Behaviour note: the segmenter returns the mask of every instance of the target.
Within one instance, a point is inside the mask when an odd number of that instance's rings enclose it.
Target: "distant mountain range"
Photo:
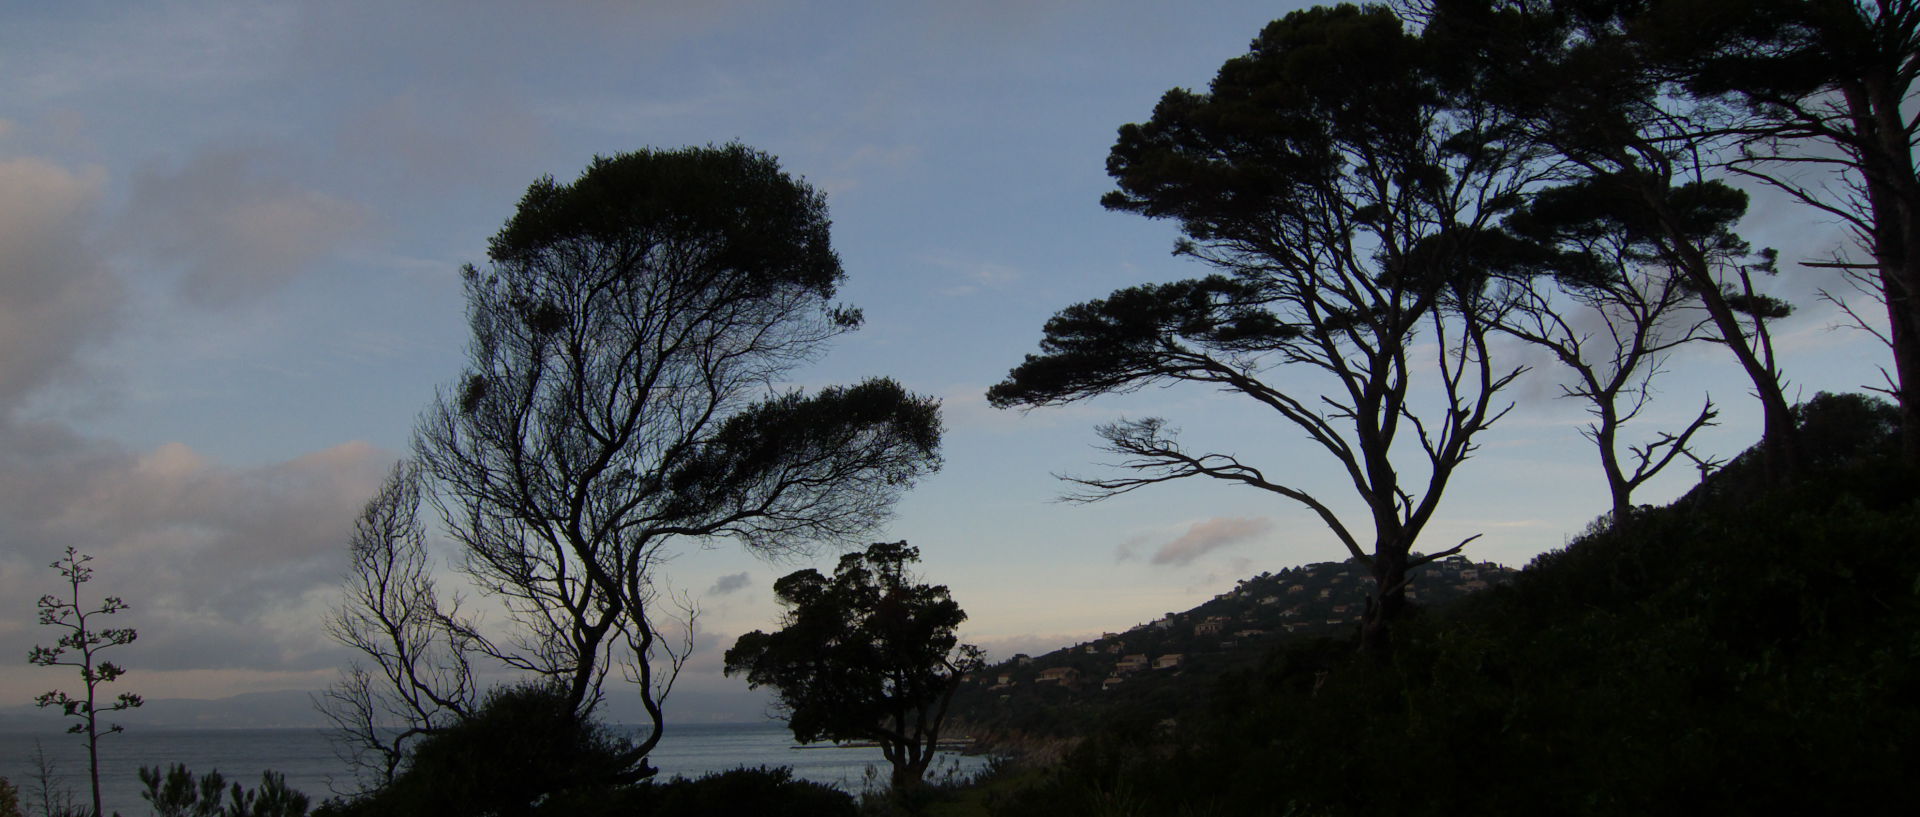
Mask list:
[[[306,691],[281,691],[244,694],[220,699],[150,699],[137,709],[116,712],[104,720],[131,728],[328,728],[333,725],[315,709],[312,699],[318,693]],[[676,689],[669,700],[669,723],[741,723],[766,720],[770,699],[764,691]],[[59,732],[72,722],[53,709],[43,709],[27,704],[0,708],[0,732]],[[611,695],[603,715],[616,724],[638,722],[646,716],[637,702],[623,707],[620,695]]]
[[[149,699],[140,708],[101,715],[102,719],[131,728],[316,728],[331,725],[313,708],[311,691],[279,691],[243,694],[216,700],[190,699]],[[29,704],[0,708],[0,731],[58,731],[73,721],[60,715],[56,709],[42,709]]]

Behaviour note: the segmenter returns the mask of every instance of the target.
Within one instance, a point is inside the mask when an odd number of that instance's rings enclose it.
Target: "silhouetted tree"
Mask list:
[[[1528,207],[1508,219],[1510,227],[1559,251],[1550,274],[1528,274],[1507,282],[1511,307],[1498,323],[1502,331],[1550,352],[1573,377],[1561,387],[1563,395],[1583,401],[1593,419],[1581,432],[1596,446],[1610,496],[1612,523],[1621,524],[1633,514],[1632,493],[1681,456],[1693,459],[1689,446],[1696,433],[1712,423],[1717,414],[1710,401],[1679,431],[1661,431],[1645,442],[1633,445],[1622,433],[1652,401],[1652,384],[1670,353],[1680,345],[1711,339],[1685,279],[1668,273],[1657,254],[1649,254],[1620,223],[1582,208],[1581,196],[1560,188],[1531,196]]]
[[[1088,502],[1174,479],[1202,476],[1253,487],[1310,507],[1376,579],[1363,624],[1364,645],[1384,647],[1388,624],[1402,612],[1409,568],[1460,551],[1456,545],[1416,558],[1412,552],[1456,469],[1475,449],[1475,437],[1504,413],[1495,396],[1520,373],[1495,364],[1487,347],[1498,305],[1484,291],[1492,269],[1524,262],[1529,248],[1496,226],[1541,169],[1492,111],[1462,105],[1442,87],[1436,55],[1385,9],[1342,6],[1298,11],[1265,27],[1248,54],[1225,63],[1206,93],[1169,90],[1147,124],[1123,126],[1107,164],[1120,189],[1102,199],[1107,208],[1177,220],[1186,236],[1175,253],[1197,258],[1226,274],[1135,288],[1064,309],[1047,323],[1041,347],[987,395],[999,407],[1057,405],[1171,381],[1206,384],[1251,399],[1312,440],[1336,463],[1365,507],[1365,521],[1350,520],[1288,476],[1273,474],[1226,453],[1189,452],[1163,418],[1124,420],[1098,429],[1107,449],[1123,456],[1121,476],[1074,479]]]
[[[138,635],[133,628],[96,628],[88,623],[90,618],[114,614],[129,608],[119,597],[105,596],[96,608],[81,599],[80,586],[91,580],[93,570],[86,565],[93,558],[69,546],[61,559],[49,565],[59,571],[69,588],[65,598],[49,594],[38,599],[39,623],[65,631],[53,646],[34,646],[28,660],[37,666],[78,668],[85,693],[77,697],[57,689],[38,695],[35,701],[38,707],[59,707],[66,716],[77,719],[67,732],[84,736],[88,754],[93,816],[102,817],[98,747],[102,735],[125,731],[118,723],[101,730],[99,712],[121,711],[141,706],[144,700],[139,695],[125,691],[106,707],[99,707],[99,686],[113,682],[126,672],[123,668],[98,656],[105,649],[132,643]]]
[[[829,340],[858,326],[860,314],[830,301],[845,274],[831,246],[824,196],[781,171],[772,156],[734,144],[598,158],[573,183],[535,182],[489,248],[489,265],[464,270],[470,325],[469,366],[456,388],[441,394],[418,424],[413,455],[469,579],[508,609],[514,630],[503,637],[432,612],[423,618],[454,629],[435,648],[456,665],[438,677],[453,686],[399,707],[411,726],[434,708],[459,710],[472,675],[460,663],[481,655],[514,670],[557,683],[570,706],[583,716],[600,697],[604,676],[617,669],[635,687],[652,727],[624,751],[623,781],[651,775],[645,760],[662,735],[662,703],[691,644],[691,620],[672,628],[662,616],[655,568],[675,545],[731,537],[759,554],[778,554],[824,542],[851,543],[883,521],[899,494],[938,465],[938,404],[882,378],[808,393],[778,387],[794,368],[819,356]],[[382,682],[433,686],[422,673],[404,671]],[[411,579],[400,583],[400,598],[421,588]],[[385,637],[391,644],[408,637],[404,628]]]
[[[473,661],[476,651],[474,625],[459,614],[457,601],[443,601],[432,577],[424,526],[419,519],[423,475],[410,461],[397,464],[356,521],[350,544],[352,566],[343,587],[347,598],[327,623],[331,635],[366,659],[354,662],[320,700],[320,711],[334,723],[344,744],[343,758],[360,772],[369,788],[390,784],[402,768],[414,743],[471,715],[478,703]]]
[[[1860,264],[1841,258],[1814,266],[1838,268],[1888,312],[1885,331],[1847,307],[1862,326],[1880,337],[1890,347],[1895,367],[1883,391],[1893,396],[1904,414],[1903,455],[1909,464],[1920,463],[1920,410],[1911,391],[1920,387],[1920,179],[1912,154],[1920,139],[1920,119],[1911,115],[1920,71],[1920,3],[1915,0],[1664,0],[1624,9],[1628,28],[1696,100],[1725,103],[1740,115],[1727,128],[1737,138],[1722,162],[1732,171],[1774,187],[1848,227],[1871,260]]]
[[[1563,160],[1571,178],[1560,193],[1582,202],[1590,218],[1609,221],[1628,232],[1631,241],[1651,253],[1696,296],[1710,318],[1718,341],[1736,357],[1762,405],[1767,472],[1776,480],[1790,480],[1800,472],[1802,456],[1766,322],[1789,315],[1792,306],[1758,291],[1755,275],[1774,272],[1771,251],[1756,252],[1731,229],[1746,209],[1747,195],[1707,176],[1714,166],[1714,151],[1728,143],[1719,108],[1695,104],[1680,93],[1680,82],[1629,33],[1625,14],[1640,4],[1629,0],[1562,3],[1551,0],[1433,0],[1425,9],[1426,34],[1436,47],[1450,52],[1448,84],[1459,93],[1497,107],[1519,127],[1516,137],[1549,148]]]
[[[864,551],[842,556],[831,579],[810,568],[779,579],[773,589],[786,610],[780,631],[745,633],[726,654],[726,674],[745,674],[750,686],[776,689],[796,739],[800,742],[866,740],[877,742],[892,767],[891,782],[897,792],[919,785],[935,753],[949,704],[964,675],[984,665],[978,647],[958,643],[956,629],[967,617],[943,586],[917,583],[908,566],[918,561],[918,550],[902,542],[873,544]]]

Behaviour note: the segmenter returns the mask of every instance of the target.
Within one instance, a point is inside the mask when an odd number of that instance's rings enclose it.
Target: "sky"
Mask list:
[[[141,635],[111,657],[131,671],[114,687],[161,699],[324,688],[351,657],[320,626],[337,597],[352,519],[407,444],[417,413],[461,371],[466,333],[458,267],[476,261],[531,181],[574,178],[596,154],[740,141],[778,156],[786,169],[827,193],[848,281],[840,296],[868,320],[798,378],[808,388],[884,374],[944,402],[945,467],[906,496],[880,538],[918,545],[926,579],[947,585],[971,617],[962,634],[999,657],[1061,646],[1188,608],[1256,573],[1345,555],[1307,510],[1254,491],[1190,480],[1091,505],[1061,504],[1059,474],[1100,474],[1092,426],[1121,417],[1166,416],[1193,448],[1229,452],[1314,488],[1351,512],[1329,461],[1290,428],[1222,393],[1175,387],[1026,413],[988,408],[982,394],[1035,346],[1051,313],[1126,286],[1204,273],[1170,254],[1174,226],[1101,209],[1105,158],[1119,124],[1145,120],[1162,92],[1204,84],[1290,3],[1003,0],[972,2],[335,2],[0,3],[0,606],[0,707],[76,683],[70,672],[27,666],[27,650],[58,635],[35,624],[34,598],[59,588],[50,563],[69,545],[95,557],[91,593],[121,596],[132,607],[112,621]],[[1564,543],[1607,507],[1604,483],[1551,363],[1523,349],[1507,355],[1536,368],[1510,391],[1515,405],[1461,470],[1425,541],[1431,551],[1480,533],[1468,556],[1515,566]],[[1802,307],[1778,328],[1790,399],[1878,384],[1886,350],[1813,297],[1832,277],[1793,264],[1843,250],[1847,235],[1814,213],[1760,192],[1743,230],[1755,243],[1781,248],[1785,272],[1767,285]],[[773,579],[806,566],[829,569],[837,553],[771,563],[724,541],[685,550],[666,566],[666,581],[699,604],[698,645],[681,687],[712,694],[745,689],[720,675],[721,654],[741,632],[776,626]],[[1675,356],[1649,420],[1683,425],[1709,393],[1723,412],[1702,448],[1726,457],[1758,439],[1758,411],[1725,352],[1704,346]],[[1683,464],[1639,495],[1647,503],[1677,497],[1697,476]]]

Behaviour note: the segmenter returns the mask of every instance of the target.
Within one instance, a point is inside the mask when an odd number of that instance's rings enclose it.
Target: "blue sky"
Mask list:
[[[1169,256],[1173,227],[1098,207],[1116,126],[1145,119],[1166,88],[1200,86],[1289,3],[1005,2],[966,3],[590,2],[565,3],[201,2],[6,4],[0,26],[0,600],[0,654],[17,656],[52,637],[33,625],[32,598],[53,589],[48,563],[69,543],[98,557],[97,589],[126,597],[141,640],[124,650],[125,688],[164,698],[323,687],[347,657],[318,629],[345,564],[344,534],[436,388],[457,376],[465,337],[457,267],[474,260],[534,178],[573,178],[594,154],[737,140],[765,150],[827,193],[849,282],[842,293],[869,321],[800,378],[809,387],[883,374],[945,401],[946,467],[906,498],[885,536],[921,546],[927,578],[948,584],[972,617],[967,635],[1001,654],[1054,646],[1187,608],[1252,573],[1343,556],[1330,534],[1304,509],[1220,484],[1176,484],[1091,506],[1061,505],[1055,472],[1097,472],[1092,425],[1121,416],[1166,415],[1195,446],[1231,452],[1344,499],[1326,461],[1289,430],[1226,396],[1178,387],[1026,414],[988,409],[981,393],[1035,347],[1043,321],[1059,308],[1137,283],[1186,277],[1201,271]],[[1532,354],[1512,358],[1541,366],[1511,392],[1518,404],[1461,472],[1427,542],[1436,549],[1481,532],[1469,555],[1517,566],[1575,533],[1608,504],[1574,404],[1555,399],[1557,373]],[[772,579],[811,562],[768,564],[722,541],[673,560],[669,580],[701,604],[701,649],[688,670],[692,689],[741,687],[718,676],[719,652],[741,632],[773,624]],[[1779,328],[1792,397],[1876,383],[1885,351],[1811,298],[1829,279],[1791,265],[1772,286],[1804,307]],[[1757,414],[1729,359],[1705,346],[1676,356],[1654,414],[1683,423],[1709,391],[1724,413],[1704,445],[1726,456],[1757,438]],[[1748,221],[1749,236],[1793,259],[1829,256],[1846,237],[1813,213],[1763,196]],[[64,673],[0,663],[0,705],[72,682]],[[1643,492],[1644,501],[1666,501],[1692,480],[1686,468]]]

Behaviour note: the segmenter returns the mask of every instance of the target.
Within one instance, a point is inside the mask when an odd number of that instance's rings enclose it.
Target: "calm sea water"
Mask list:
[[[217,769],[230,781],[257,787],[262,770],[285,773],[289,784],[318,801],[334,793],[353,790],[351,771],[335,752],[327,729],[252,729],[196,730],[130,729],[102,740],[102,796],[107,813],[117,810],[126,817],[149,814],[137,776],[137,768],[183,763],[198,774]],[[886,762],[877,748],[817,747],[797,748],[783,723],[672,725],[650,760],[667,778],[676,775],[691,777],[741,766],[790,766],[798,777],[856,792],[865,786],[868,766],[880,771],[877,780],[885,781]],[[73,790],[77,801],[86,799],[87,769],[84,747],[76,737],[52,730],[46,733],[0,733],[0,776],[14,782],[26,796],[35,779],[34,753],[37,740],[64,784]],[[942,755],[935,766],[967,774],[981,767],[982,758]]]

